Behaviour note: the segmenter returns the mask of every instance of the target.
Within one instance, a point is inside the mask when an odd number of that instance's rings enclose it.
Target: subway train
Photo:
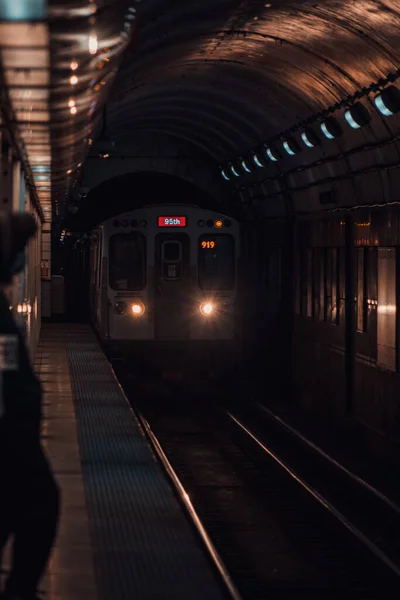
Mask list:
[[[233,368],[238,354],[237,314],[240,250],[240,228],[237,220],[215,212],[188,205],[152,205],[109,218],[86,237],[86,267],[89,277],[90,318],[110,360],[130,360],[132,365],[159,367],[163,372],[184,373]]]

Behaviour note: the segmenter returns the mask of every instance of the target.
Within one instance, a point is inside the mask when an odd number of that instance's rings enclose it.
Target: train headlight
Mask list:
[[[200,305],[200,310],[201,314],[205,316],[209,316],[213,314],[214,310],[214,307],[212,303],[208,302],[205,302]]]
[[[115,303],[114,309],[116,314],[121,316],[125,314],[127,309],[127,306],[125,302],[119,301]]]
[[[137,302],[132,305],[131,308],[133,315],[139,317],[143,315],[145,311],[145,307],[144,306],[141,302]]]

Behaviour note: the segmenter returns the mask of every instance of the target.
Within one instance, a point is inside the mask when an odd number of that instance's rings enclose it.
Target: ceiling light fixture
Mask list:
[[[240,175],[237,171],[234,165],[231,165],[231,172],[232,172],[234,176],[239,177]]]
[[[320,145],[320,140],[318,136],[316,134],[313,129],[310,128],[306,128],[301,134],[301,138],[305,145],[310,148]]]
[[[299,153],[301,149],[297,143],[293,138],[289,138],[283,142],[283,146],[285,150],[288,154],[292,156]]]
[[[253,161],[257,167],[263,168],[262,167],[264,166],[259,157],[255,152],[253,155]]]
[[[398,88],[392,85],[385,89],[379,94],[375,97],[373,101],[376,107],[381,114],[385,116],[391,116],[395,114],[400,111],[400,92]]]
[[[251,169],[250,169],[248,164],[246,160],[242,160],[241,163],[243,170],[248,173],[251,173]]]
[[[273,147],[270,147],[266,148],[266,154],[272,162],[277,162],[281,157],[277,149]]]
[[[345,119],[352,129],[358,129],[369,124],[371,120],[371,117],[367,109],[359,102],[358,102],[345,111],[344,115]]]
[[[325,137],[331,140],[337,138],[342,134],[342,130],[339,124],[335,118],[329,117],[320,124],[321,130]]]

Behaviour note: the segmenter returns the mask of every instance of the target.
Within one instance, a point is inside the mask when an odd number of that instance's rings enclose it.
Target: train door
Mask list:
[[[190,239],[187,234],[179,233],[157,234],[155,242],[155,278],[154,315],[155,339],[189,339],[190,325],[191,308],[190,293],[191,289],[190,280]]]

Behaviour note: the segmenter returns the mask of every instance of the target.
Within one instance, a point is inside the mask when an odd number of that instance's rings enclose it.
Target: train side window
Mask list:
[[[344,247],[340,247],[338,250],[338,273],[339,295],[338,293],[339,301],[337,319],[337,323],[344,325],[345,321],[345,313],[346,291],[346,252]]]
[[[378,297],[377,286],[377,256],[378,252],[376,247],[366,248],[365,257],[366,266],[365,273],[366,284],[365,289],[365,298],[366,328],[369,337],[371,350],[372,354],[372,358],[376,359],[377,345],[377,301]]]
[[[200,288],[204,290],[225,291],[233,289],[235,284],[235,242],[233,237],[228,234],[217,234],[215,235],[204,235],[199,237],[198,264],[198,279]]]
[[[378,364],[390,370],[396,370],[396,267],[396,250],[393,248],[378,248],[378,310],[377,347],[378,348],[377,359]]]
[[[338,248],[332,248],[330,257],[331,267],[331,322],[337,325],[338,323],[339,310],[338,309],[340,301],[339,296],[339,287],[338,283],[339,275]]]
[[[320,311],[320,295],[321,273],[320,248],[313,248],[312,251],[312,317],[315,319],[319,319]]]
[[[356,248],[356,283],[357,305],[357,321],[356,323],[358,332],[362,333],[366,332],[366,322],[365,315],[366,317],[365,304],[365,286],[366,282],[365,273],[365,252],[364,248]]]
[[[112,235],[109,239],[109,284],[112,289],[123,291],[135,291],[142,290],[146,284],[146,238],[139,232],[132,232],[128,233],[121,233]]]
[[[332,258],[333,248],[326,248],[324,257],[325,265],[324,295],[325,296],[324,305],[324,321],[331,322],[332,320],[332,303],[333,305],[332,296],[333,283],[332,268]]]

